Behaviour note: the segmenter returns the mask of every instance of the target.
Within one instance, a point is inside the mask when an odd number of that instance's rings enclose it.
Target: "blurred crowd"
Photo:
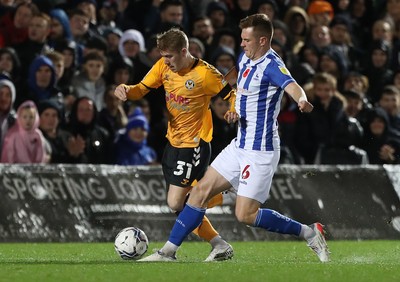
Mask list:
[[[149,93],[142,100],[122,102],[112,95],[117,84],[138,84],[160,57],[156,44],[156,34],[177,26],[188,34],[191,54],[214,65],[224,74],[233,66],[241,52],[239,22],[245,16],[256,13],[265,13],[273,20],[274,32],[272,47],[283,59],[292,75],[305,90],[315,110],[309,114],[300,114],[294,101],[284,96],[279,117],[279,126],[281,137],[281,163],[292,164],[398,164],[400,160],[400,0],[204,0],[200,1],[180,0],[0,0],[0,129],[1,163],[73,163],[143,165],[160,163],[166,142],[167,116],[163,87]],[[236,126],[225,123],[222,116],[229,108],[228,102],[216,97],[210,105],[214,120],[213,156],[217,155],[236,135]]]

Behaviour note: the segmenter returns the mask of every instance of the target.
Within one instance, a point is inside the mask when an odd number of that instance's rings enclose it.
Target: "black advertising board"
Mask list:
[[[136,226],[144,230],[151,241],[166,241],[175,218],[166,204],[166,190],[161,168],[157,166],[142,167],[69,165],[0,165],[0,242],[57,242],[80,241],[111,241],[119,230],[128,226]],[[264,206],[278,211],[283,214],[308,224],[318,220],[326,225],[330,239],[391,239],[400,238],[400,206],[399,197],[393,184],[400,174],[400,167],[366,167],[322,166],[315,167],[281,166],[275,176],[268,201]],[[207,213],[217,230],[228,240],[268,240],[295,239],[290,236],[281,236],[238,223],[234,216],[234,206],[226,205],[211,209]],[[190,235],[191,240],[196,238]]]
[[[88,166],[80,165],[60,165],[56,166],[0,166],[1,204],[0,230],[2,231],[0,237],[2,241],[109,241],[123,228],[129,226],[140,226],[152,238],[158,238],[170,229],[175,217],[170,211],[165,202],[166,196],[165,183],[159,167]]]

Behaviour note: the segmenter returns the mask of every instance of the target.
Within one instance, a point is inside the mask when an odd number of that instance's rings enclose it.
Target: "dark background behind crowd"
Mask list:
[[[305,90],[315,109],[311,114],[300,114],[294,101],[285,96],[282,102],[279,124],[282,143],[281,164],[396,164],[400,163],[400,1],[354,0],[227,0],[223,1],[159,0],[115,0],[25,1],[0,0],[0,139],[2,163],[79,163],[135,165],[156,164],[160,162],[166,142],[167,115],[163,88],[152,91],[141,100],[122,103],[112,95],[117,84],[137,84],[160,57],[156,44],[156,35],[172,27],[179,27],[188,34],[191,54],[214,64],[224,75],[234,64],[241,51],[238,24],[243,17],[255,13],[266,13],[273,22],[275,30],[271,47],[283,58],[292,75]],[[214,120],[213,158],[235,137],[236,127],[223,122],[223,115],[229,107],[228,102],[216,97],[210,105]]]

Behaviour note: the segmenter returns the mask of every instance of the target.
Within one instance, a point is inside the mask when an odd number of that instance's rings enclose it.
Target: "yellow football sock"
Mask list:
[[[206,216],[204,216],[201,224],[194,230],[193,229],[193,233],[197,235],[201,238],[209,242],[212,239],[218,235],[218,233],[211,224],[209,220]]]
[[[207,204],[207,208],[211,208],[217,206],[222,205],[223,201],[223,197],[222,193],[220,193],[216,195],[212,198],[211,198]]]

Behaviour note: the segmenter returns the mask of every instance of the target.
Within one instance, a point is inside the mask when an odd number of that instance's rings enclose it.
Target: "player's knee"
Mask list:
[[[207,189],[203,189],[197,186],[191,190],[190,195],[188,202],[190,204],[197,206],[205,206],[208,200],[209,192]]]
[[[183,207],[183,203],[182,202],[177,200],[178,199],[169,199],[168,198],[167,203],[170,209],[174,211],[174,212],[178,212],[182,211]]]
[[[255,216],[251,213],[244,211],[240,210],[236,210],[236,217],[239,222],[249,225],[254,225],[255,220]]]

